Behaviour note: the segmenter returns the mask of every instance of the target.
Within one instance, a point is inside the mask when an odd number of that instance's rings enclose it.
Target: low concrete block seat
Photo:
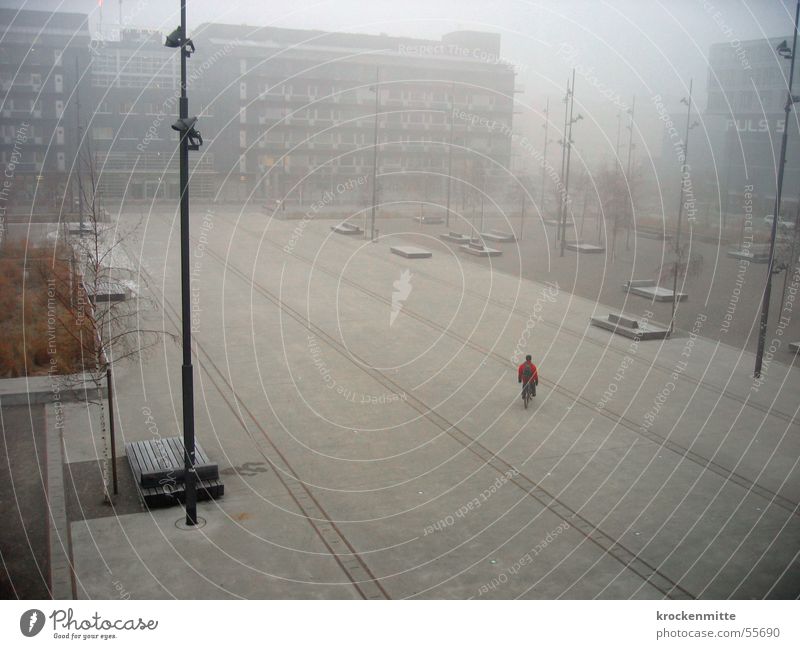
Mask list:
[[[499,250],[488,248],[485,244],[482,239],[470,239],[466,245],[461,245],[460,249],[466,253],[481,257],[492,257],[499,256],[503,253]]]
[[[590,317],[590,323],[594,326],[605,329],[624,336],[628,338],[634,338],[640,340],[646,340],[663,339],[669,337],[669,331],[667,327],[659,323],[646,321],[623,314],[616,314],[612,313],[605,317],[595,316]]]
[[[664,287],[658,286],[655,280],[629,280],[623,283],[622,287],[624,291],[630,294],[648,298],[655,301],[664,302],[672,302],[674,293],[672,289]],[[688,294],[679,292],[677,295],[677,301],[684,301],[688,298]]]
[[[439,234],[440,238],[446,241],[456,243],[467,243],[471,240],[469,237],[463,234],[451,231],[446,234]]]
[[[412,218],[417,222],[424,225],[429,224],[439,224],[444,223],[444,218],[440,216],[417,216]]]
[[[432,252],[423,248],[412,246],[393,246],[389,248],[391,253],[406,258],[412,259],[431,258],[432,256]]]
[[[331,227],[332,231],[333,231],[339,234],[348,235],[352,235],[363,234],[363,231],[360,227],[344,222]]]
[[[497,242],[506,243],[516,242],[515,234],[493,229],[488,232],[481,233],[481,239]]]
[[[592,244],[588,244],[576,241],[568,241],[564,243],[566,249],[580,253],[585,253],[592,254],[601,253],[605,251],[604,247]]]
[[[732,258],[749,261],[753,263],[767,263],[769,260],[769,244],[754,244],[749,246],[735,247],[729,248],[727,252],[727,256]]]

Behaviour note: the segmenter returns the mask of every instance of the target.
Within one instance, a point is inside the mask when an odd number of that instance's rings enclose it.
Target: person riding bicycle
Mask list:
[[[526,355],[526,360],[518,367],[518,382],[523,384],[523,395],[526,388],[530,389],[532,396],[536,396],[536,387],[538,384],[538,370],[535,364],[533,364],[531,355]]]

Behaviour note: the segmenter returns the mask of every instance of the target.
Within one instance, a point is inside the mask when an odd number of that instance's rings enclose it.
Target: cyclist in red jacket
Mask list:
[[[532,396],[536,396],[536,387],[538,384],[538,371],[536,365],[532,363],[532,359],[531,355],[526,355],[526,360],[518,367],[518,382],[523,384],[523,395],[525,389],[530,388]]]

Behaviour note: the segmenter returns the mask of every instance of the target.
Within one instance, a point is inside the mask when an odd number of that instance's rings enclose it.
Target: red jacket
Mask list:
[[[525,361],[519,366],[518,371],[518,381],[523,383],[523,371],[526,365],[530,365],[532,369],[532,373],[531,380],[538,383],[538,371],[536,365],[531,362]]]

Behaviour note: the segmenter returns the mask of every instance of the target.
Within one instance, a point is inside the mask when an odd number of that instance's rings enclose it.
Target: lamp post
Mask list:
[[[566,225],[568,198],[570,169],[572,138],[572,126],[578,121],[583,119],[581,114],[573,119],[574,103],[575,69],[573,69],[572,86],[570,93],[569,128],[566,134],[566,166],[562,204],[561,233],[561,239],[560,256],[564,257],[565,247]]]
[[[195,126],[198,118],[188,116],[188,100],[186,90],[186,61],[195,50],[192,41],[186,37],[186,0],[180,0],[181,25],[166,38],[165,46],[181,49],[179,118],[172,126],[179,134],[180,210],[182,329],[182,393],[184,460],[184,477],[186,526],[197,525],[195,449],[195,432],[193,390],[193,374],[191,340],[190,248],[189,227],[189,195],[188,191],[189,171],[188,150],[198,150],[203,141]]]
[[[566,158],[566,142],[565,142],[568,124],[569,114],[569,100],[571,92],[569,77],[565,95],[562,100],[565,105],[564,125],[562,133],[562,137],[558,142],[561,146],[562,150],[561,165],[559,181],[562,185],[560,193],[562,204],[564,199],[563,188]],[[559,208],[559,218],[557,226],[555,239],[556,245],[561,234],[561,225],[560,221],[561,211],[561,205]]]
[[[446,205],[445,224],[449,229],[451,198],[452,155],[454,120],[454,101],[455,81],[451,82],[450,95],[449,135],[448,150],[448,167],[447,176],[446,199]]]
[[[545,191],[546,173],[547,153],[548,139],[549,117],[549,97],[546,102],[545,115],[545,122],[543,126],[544,132],[543,161],[542,159],[542,173],[540,195],[540,208],[543,213],[545,213]]]
[[[631,168],[633,145],[635,110],[635,96],[634,94],[631,107],[627,112],[630,116],[630,124],[626,127],[630,130],[627,160],[627,168],[626,172],[627,182],[631,185]],[[631,212],[630,216],[627,220],[626,243],[626,250],[629,250],[631,221],[633,217],[633,207],[631,204]]]
[[[682,98],[681,102],[687,106],[686,126],[680,175],[680,191],[675,242],[675,254],[673,278],[673,294],[669,332],[669,336],[673,335],[674,329],[675,314],[677,306],[677,287],[679,264],[681,257],[680,245],[682,217],[685,190],[684,171],[688,169],[688,140],[690,129],[695,125],[690,125],[692,97],[693,80],[690,80],[688,98]]]
[[[766,281],[763,296],[754,374],[755,379],[761,377],[764,350],[769,312],[772,278],[775,271],[775,242],[778,222],[780,218],[781,203],[789,129],[790,128],[789,117],[792,105],[800,99],[792,94],[792,85],[794,73],[798,26],[798,19],[800,19],[800,0],[797,1],[794,21],[792,46],[790,50],[785,40],[778,46],[777,51],[784,58],[791,59],[786,103],[784,108],[785,116],[781,145],[775,204],[771,228],[770,247]]]
[[[370,223],[370,241],[375,242],[375,225],[377,186],[378,143],[378,122],[379,100],[380,67],[376,67],[376,82],[373,89],[375,93],[374,123],[373,156],[372,200]]]

